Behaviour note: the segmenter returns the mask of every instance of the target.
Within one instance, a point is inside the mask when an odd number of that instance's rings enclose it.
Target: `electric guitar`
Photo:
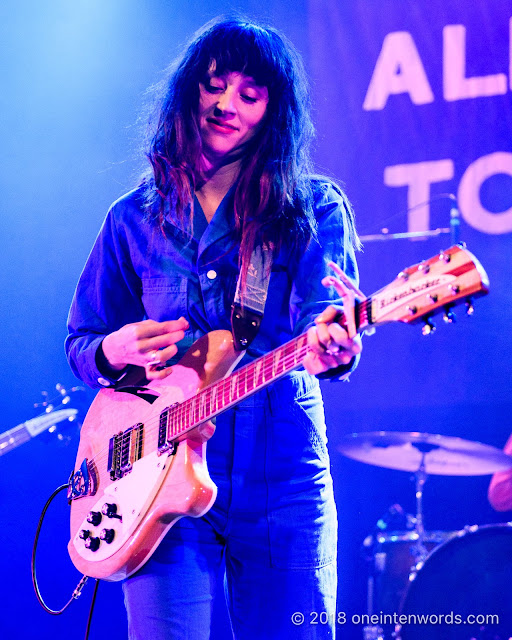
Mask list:
[[[219,330],[207,334],[194,343],[167,378],[122,390],[110,388],[101,390],[94,400],[83,424],[75,469],[69,480],[68,495],[71,507],[71,536],[68,548],[72,561],[78,570],[91,577],[115,581],[129,577],[148,560],[171,526],[183,516],[199,517],[209,510],[216,498],[216,487],[209,476],[206,463],[206,443],[215,431],[212,418],[291,371],[299,367],[308,350],[306,333],[301,335],[232,373],[244,353],[235,351],[230,331]],[[390,322],[414,323],[424,321],[424,334],[433,330],[431,315],[443,309],[447,322],[453,319],[451,308],[466,299],[468,312],[473,313],[471,298],[488,293],[488,278],[480,263],[463,247],[456,245],[429,260],[405,269],[394,281],[373,295],[355,304],[356,325],[359,332]]]

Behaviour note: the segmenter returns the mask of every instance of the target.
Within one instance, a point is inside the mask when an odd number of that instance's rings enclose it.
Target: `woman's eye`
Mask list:
[[[204,82],[204,86],[206,90],[207,91],[211,93],[217,93],[223,90],[223,86],[217,86],[213,84],[209,81],[208,80]]]
[[[242,99],[245,101],[249,103],[253,103],[257,102],[258,99],[256,97],[250,96],[246,94],[241,94]]]

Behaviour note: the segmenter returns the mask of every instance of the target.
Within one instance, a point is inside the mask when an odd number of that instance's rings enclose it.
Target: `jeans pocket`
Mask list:
[[[337,544],[337,520],[330,476],[325,484],[316,483],[309,490],[304,487],[293,493],[287,489],[270,497],[271,504],[268,515],[271,565],[276,568],[285,569],[315,569],[326,565],[336,560]]]
[[[267,462],[269,534],[272,564],[277,568],[318,568],[331,562],[336,558],[337,523],[329,461],[326,443],[323,403],[317,381],[305,373],[277,384],[274,389],[268,435]]]

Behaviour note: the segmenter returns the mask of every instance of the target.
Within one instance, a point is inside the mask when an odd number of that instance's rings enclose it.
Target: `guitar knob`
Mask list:
[[[430,318],[426,318],[424,324],[422,328],[422,333],[424,336],[432,334],[435,331],[436,327],[435,322],[434,324]]]
[[[109,503],[105,503],[102,507],[101,511],[103,515],[104,515],[109,518],[116,518],[121,520],[122,518],[121,516],[117,514],[117,505],[115,504]]]
[[[466,313],[468,316],[472,316],[474,313],[474,308],[473,301],[471,298],[467,298],[466,301]]]
[[[105,541],[107,544],[111,544],[114,539],[115,535],[115,533],[114,529],[103,529],[100,533],[100,539]]]
[[[97,551],[100,545],[100,539],[97,537],[88,537],[85,542],[85,547],[93,552]]]
[[[83,540],[86,540],[90,535],[90,531],[88,530],[81,530],[79,534],[79,538]]]
[[[100,512],[92,511],[87,515],[87,521],[94,526],[98,526],[101,522],[102,518],[102,514]]]

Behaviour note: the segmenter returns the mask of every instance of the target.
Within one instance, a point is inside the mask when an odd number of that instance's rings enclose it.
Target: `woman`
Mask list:
[[[237,286],[245,296],[254,248],[270,248],[273,258],[267,301],[261,326],[242,363],[275,348],[307,329],[310,348],[302,370],[294,372],[218,417],[216,432],[208,444],[208,467],[219,492],[215,504],[202,519],[184,518],[175,524],[147,564],[123,584],[131,639],[209,638],[213,596],[224,585],[235,639],[333,637],[335,624],[336,568],[336,516],[329,469],[322,401],[316,374],[341,378],[353,368],[360,346],[350,311],[353,291],[329,276],[328,261],[335,261],[354,282],[358,278],[353,254],[357,243],[351,207],[338,189],[327,181],[312,177],[309,148],[313,130],[309,116],[307,87],[301,61],[291,45],[274,30],[236,19],[210,24],[192,41],[180,63],[164,82],[147,152],[151,168],[138,188],[113,203],[81,277],[70,312],[67,351],[73,371],[91,386],[116,384],[132,364],[144,368],[147,379],[163,378],[192,342],[211,329],[231,329],[230,314]],[[336,322],[340,308],[329,304],[337,293],[322,281],[344,297],[350,331]],[[294,625],[296,611],[304,616],[304,624]],[[324,612],[320,625],[314,614]]]

